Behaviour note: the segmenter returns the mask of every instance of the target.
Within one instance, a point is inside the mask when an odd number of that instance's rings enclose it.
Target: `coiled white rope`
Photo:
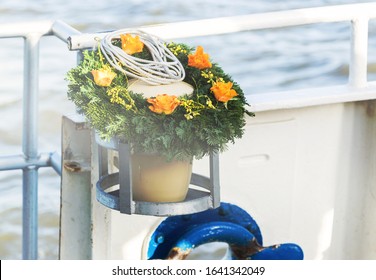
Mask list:
[[[139,79],[147,83],[152,85],[169,84],[175,82],[182,81],[185,77],[185,72],[181,63],[177,58],[166,46],[164,42],[160,39],[147,33],[140,31],[117,30],[108,34],[100,41],[100,47],[103,54],[109,63],[116,69],[122,72],[127,76]],[[148,49],[152,57],[152,60],[148,60],[137,58],[131,55],[129,55],[120,48],[114,45],[113,46],[113,41],[120,38],[120,35],[125,33],[138,36],[140,39]]]

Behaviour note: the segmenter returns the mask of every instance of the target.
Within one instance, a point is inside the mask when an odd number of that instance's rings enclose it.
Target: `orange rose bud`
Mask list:
[[[232,90],[233,83],[231,82],[226,82],[228,83],[222,82],[216,82],[211,88],[210,90],[214,93],[215,98],[219,101],[225,103],[227,102],[234,97],[238,95],[236,91],[233,88]]]
[[[158,95],[154,98],[148,98],[147,101],[148,103],[153,104],[148,108],[153,112],[154,112],[158,114],[162,114],[163,113],[167,115],[172,114],[177,107],[180,103],[180,102],[176,96],[164,94],[160,94],[162,95]]]
[[[208,68],[211,68],[212,66],[211,62],[209,60],[209,55],[205,53],[204,54],[203,48],[202,46],[198,46],[195,54],[192,54],[188,55],[188,66],[189,66],[200,69],[200,70]]]
[[[101,69],[99,70],[92,70],[91,72],[93,76],[95,84],[99,86],[105,87],[109,86],[112,82],[116,75],[116,73],[110,70],[106,69]]]
[[[138,36],[133,37],[131,34],[122,34],[121,36],[120,34],[121,42],[121,46],[123,51],[130,55],[137,53],[142,52],[144,45],[143,43]]]

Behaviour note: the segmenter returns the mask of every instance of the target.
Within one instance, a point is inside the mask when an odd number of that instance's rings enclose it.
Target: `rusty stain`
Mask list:
[[[81,166],[80,163],[73,161],[69,162],[64,163],[64,167],[67,171],[74,172],[79,172],[81,170]]]
[[[184,251],[182,250],[178,247],[174,247],[169,253],[166,259],[169,260],[185,260],[189,254],[191,250]]]
[[[278,244],[266,247],[261,246],[254,237],[249,243],[247,246],[240,246],[230,245],[232,251],[236,259],[243,260],[249,259],[251,256],[264,250],[268,248],[273,250],[277,249],[282,245]]]
[[[253,238],[246,246],[242,245],[243,246],[231,245],[230,246],[232,251],[235,257],[240,260],[245,260],[249,258],[249,256],[253,255],[265,249],[266,248],[262,246],[257,242],[256,238]]]

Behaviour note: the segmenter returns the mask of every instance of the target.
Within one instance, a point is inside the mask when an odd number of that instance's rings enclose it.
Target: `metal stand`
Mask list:
[[[132,194],[132,182],[131,175],[130,150],[129,145],[116,139],[106,142],[96,136],[96,141],[99,146],[99,154],[100,178],[96,185],[96,197],[99,202],[105,206],[125,214],[135,214],[159,216],[168,216],[197,213],[205,210],[219,207],[220,203],[219,180],[219,164],[218,155],[214,153],[210,154],[209,158],[210,170],[210,179],[201,175],[193,173],[191,178],[190,187],[186,198],[183,202],[165,203],[158,203],[139,201],[134,201]],[[119,172],[109,174],[107,165],[108,163],[107,149],[118,151],[119,155]],[[118,188],[114,189],[118,184]]]

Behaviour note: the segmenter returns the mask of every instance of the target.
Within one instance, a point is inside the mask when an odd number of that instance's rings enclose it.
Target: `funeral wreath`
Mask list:
[[[80,113],[84,114],[92,126],[103,139],[118,138],[129,143],[134,152],[149,153],[158,153],[168,160],[185,160],[193,157],[199,159],[211,152],[223,152],[229,143],[234,143],[235,139],[242,137],[247,115],[254,116],[247,109],[248,105],[241,87],[213,61],[200,45],[195,48],[179,43],[167,43],[156,37],[140,31],[128,32],[117,31],[99,41],[97,48],[83,51],[82,61],[67,73],[69,99],[73,101]],[[159,85],[166,85],[176,83],[185,83],[191,86],[192,91],[182,92],[178,95],[155,91],[152,96],[146,96],[142,93],[132,90],[131,84],[136,80],[141,81],[152,88],[160,89]]]

